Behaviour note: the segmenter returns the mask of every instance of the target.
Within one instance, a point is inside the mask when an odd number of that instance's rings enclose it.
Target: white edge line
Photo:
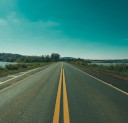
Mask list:
[[[4,88],[1,90],[0,89],[0,93],[9,88],[20,83],[21,82],[26,80],[37,74],[41,73],[43,71],[48,69],[50,67],[46,68],[30,76],[24,79],[17,82],[16,83]]]
[[[83,73],[101,82],[102,83],[103,83],[115,89],[116,90],[117,90],[127,95],[128,95],[128,93],[110,84],[106,82],[95,77],[77,68],[73,66],[71,66]]]
[[[22,74],[18,76],[16,76],[3,82],[0,82],[0,85],[12,80],[24,75],[33,71],[40,68],[41,67],[30,70],[29,71]],[[11,78],[11,75],[10,76]]]

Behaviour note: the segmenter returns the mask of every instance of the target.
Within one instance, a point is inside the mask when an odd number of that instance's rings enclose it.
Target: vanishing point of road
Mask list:
[[[86,73],[85,73],[69,64],[60,62],[60,63],[53,64],[49,66],[45,66],[45,68],[28,77],[0,90],[0,123],[128,123],[128,93],[113,86]]]

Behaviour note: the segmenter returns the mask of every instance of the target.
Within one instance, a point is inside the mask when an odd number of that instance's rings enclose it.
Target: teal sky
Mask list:
[[[128,58],[128,0],[0,0],[0,52],[15,53],[26,55],[42,55],[54,53],[59,53],[62,57],[66,56],[79,57],[89,59],[117,59]]]

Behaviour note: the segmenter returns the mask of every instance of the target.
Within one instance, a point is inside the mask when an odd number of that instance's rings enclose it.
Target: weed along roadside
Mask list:
[[[0,77],[5,76],[11,74],[18,73],[16,72],[21,72],[27,70],[33,69],[39,67],[40,67],[54,63],[60,61],[60,55],[56,53],[52,53],[50,57],[50,55],[34,56],[28,56],[16,54],[6,53],[0,53],[0,61],[12,63],[16,63],[14,64],[8,64],[4,66],[6,67],[1,67],[0,65]]]
[[[4,67],[0,67],[0,77],[6,76],[12,74],[19,73],[17,72],[22,72],[28,70],[29,70],[40,67],[51,64],[54,62],[49,62],[47,63],[22,63],[12,64],[8,64]]]
[[[114,77],[125,80],[128,80],[128,64],[122,63],[108,66],[102,65],[93,64],[89,64],[85,62],[77,61],[73,62],[67,62],[69,63],[73,65],[74,65],[87,69],[92,71],[101,73],[109,76]]]

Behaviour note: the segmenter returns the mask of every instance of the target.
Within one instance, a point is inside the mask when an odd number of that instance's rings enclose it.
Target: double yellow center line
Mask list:
[[[67,94],[66,87],[65,78],[64,69],[61,65],[61,69],[59,82],[57,95],[55,107],[53,121],[53,123],[59,123],[60,109],[60,105],[61,95],[61,91],[62,79],[63,81],[63,115],[64,123],[70,123],[69,111],[68,104]]]

